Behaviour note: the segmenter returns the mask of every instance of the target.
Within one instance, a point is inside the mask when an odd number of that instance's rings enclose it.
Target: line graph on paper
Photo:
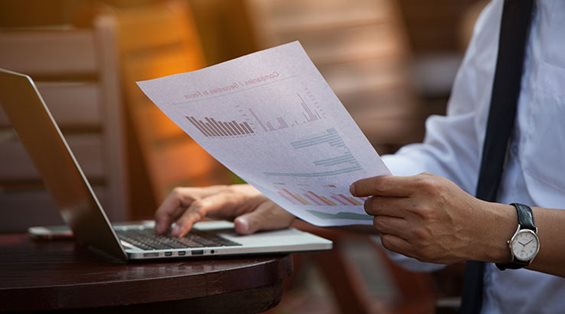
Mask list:
[[[264,132],[269,132],[296,127],[306,124],[326,119],[326,115],[323,109],[319,104],[315,97],[308,88],[304,87],[300,91],[277,100],[275,101],[284,101],[284,104],[279,104],[280,109],[279,114],[273,116],[271,107],[269,110],[263,110],[259,107],[253,107],[239,106],[239,111],[245,118],[250,119]]]

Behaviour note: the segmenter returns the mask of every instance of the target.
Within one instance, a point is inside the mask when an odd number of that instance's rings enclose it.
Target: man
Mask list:
[[[446,116],[428,118],[424,143],[406,146],[394,155],[383,157],[394,176],[367,178],[351,184],[352,195],[369,197],[365,205],[367,213],[374,216],[374,227],[380,234],[384,247],[400,254],[433,264],[421,263],[406,257],[395,258],[411,269],[430,270],[440,269],[445,264],[472,260],[487,262],[482,275],[482,313],[556,313],[565,311],[565,279],[559,277],[565,275],[565,211],[550,208],[565,208],[565,122],[565,53],[565,0],[540,0],[534,2],[531,23],[525,47],[521,84],[518,91],[517,111],[499,188],[495,202],[487,202],[474,197],[481,168],[481,159],[489,115],[497,57],[501,18],[505,0],[495,0],[487,6],[478,20],[472,40],[456,79]],[[263,229],[274,229],[288,226],[294,218],[248,185],[201,188],[176,188],[156,212],[157,232],[163,232],[175,221],[173,235],[182,236],[189,231],[193,223],[206,216],[228,218],[235,218],[236,230],[244,234]],[[531,206],[537,232],[529,238],[513,240],[514,249],[509,249],[508,242],[517,231],[518,217],[528,213],[529,207],[514,206],[509,203],[527,204]],[[517,270],[498,270],[496,263],[502,268],[528,266]]]

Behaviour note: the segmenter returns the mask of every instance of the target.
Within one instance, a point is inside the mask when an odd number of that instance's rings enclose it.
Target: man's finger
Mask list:
[[[378,176],[359,180],[350,185],[350,190],[351,194],[358,197],[363,197],[376,195],[377,196],[387,196],[404,197],[412,195],[414,193],[417,186],[416,181],[417,181],[416,176]]]
[[[405,238],[404,234],[409,227],[409,226],[406,220],[401,218],[385,216],[376,216],[373,221],[373,225],[378,232],[382,234],[388,234],[400,237]]]
[[[164,233],[171,225],[182,213],[190,204],[182,200],[180,195],[176,193],[170,193],[167,197],[163,203],[159,207],[155,213],[155,231],[159,234]]]
[[[195,199],[190,197],[188,192],[186,189],[176,188],[170,193],[156,211],[155,216],[156,225],[155,228],[156,232],[160,234],[164,233],[169,227],[181,214],[183,210],[190,206],[191,202]]]
[[[375,216],[381,215],[385,216],[400,217],[406,217],[410,208],[414,207],[414,199],[406,197],[387,197],[373,196],[365,200],[364,207],[365,211],[370,215]]]
[[[164,212],[159,216],[155,215],[155,232],[158,234],[162,234],[166,233],[169,228],[172,224],[175,221],[185,212],[186,208],[184,207],[178,207],[171,211],[165,212]]]
[[[388,234],[381,234],[381,242],[384,247],[389,250],[411,257],[415,257],[411,249],[412,247],[410,243],[403,239],[397,236]]]
[[[234,222],[236,231],[241,234],[251,234],[261,230],[275,230],[289,227],[292,222],[294,221],[295,217],[270,201],[266,201],[260,205],[257,209],[249,213],[247,213],[236,218]]]
[[[170,235],[177,237],[183,237],[191,230],[193,225],[204,217],[196,210],[186,210],[183,214],[174,224],[173,228]]]
[[[230,204],[230,198],[228,194],[219,193],[221,194],[212,195],[203,199],[195,200],[179,219],[176,222],[172,234],[173,236],[182,237],[188,233],[192,229],[193,224],[201,220],[209,214],[220,210]]]
[[[216,185],[203,188],[183,188],[179,187],[174,189],[166,198],[156,211],[155,216],[156,225],[155,228],[156,232],[161,234],[165,232],[175,220],[177,220],[186,209],[196,200],[225,192],[228,187],[221,185]]]

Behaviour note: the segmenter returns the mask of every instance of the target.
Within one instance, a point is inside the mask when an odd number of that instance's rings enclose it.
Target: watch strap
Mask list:
[[[513,259],[513,261],[509,263],[503,263],[505,264],[499,263],[494,264],[501,270],[512,269],[518,269],[523,268],[529,265],[531,263],[528,261],[522,261],[517,259]]]
[[[537,231],[537,227],[536,229],[534,221],[533,213],[532,209],[528,206],[523,204],[517,203],[513,203],[509,204],[512,205],[516,208],[518,220],[518,223],[520,227],[520,229],[528,229],[533,231]]]

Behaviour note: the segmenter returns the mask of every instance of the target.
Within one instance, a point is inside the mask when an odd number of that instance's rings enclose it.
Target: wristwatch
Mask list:
[[[533,211],[529,206],[517,203],[511,203],[516,209],[518,220],[518,225],[517,229],[511,238],[507,242],[509,246],[512,259],[510,263],[500,264],[496,264],[498,268],[502,270],[509,269],[517,269],[529,266],[539,251],[540,245],[539,239],[537,235],[537,228],[534,222]]]

